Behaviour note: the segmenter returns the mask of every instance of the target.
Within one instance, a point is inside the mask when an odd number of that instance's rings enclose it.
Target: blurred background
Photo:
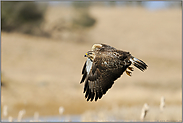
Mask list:
[[[182,61],[182,13],[181,2],[160,1],[126,2],[117,2],[113,1],[109,2],[60,2],[1,2],[1,120],[4,121],[91,121],[166,121],[182,121]],[[79,84],[81,77],[81,71],[86,59],[83,55],[91,48],[94,43],[104,43],[125,51],[129,51],[132,55],[144,61],[148,65],[148,69],[144,73],[135,68],[131,78],[124,74],[117,80],[113,86],[102,99],[95,102],[87,102],[83,93],[83,84]],[[142,120],[141,115],[143,105],[146,103],[149,107],[146,116]]]

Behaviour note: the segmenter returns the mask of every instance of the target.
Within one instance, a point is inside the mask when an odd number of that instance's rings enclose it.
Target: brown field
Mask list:
[[[58,115],[58,109],[61,105],[65,109],[63,115],[81,114],[83,121],[92,121],[94,116],[97,115],[99,120],[104,120],[109,116],[113,116],[117,119],[128,120],[139,120],[142,106],[147,103],[150,108],[145,120],[152,121],[162,120],[171,121],[178,121],[182,120],[182,52],[182,30],[181,9],[167,9],[155,11],[149,11],[143,8],[117,7],[94,7],[90,8],[91,15],[97,20],[95,25],[86,31],[80,33],[72,34],[66,31],[61,32],[53,30],[53,26],[63,18],[67,19],[71,18],[72,13],[72,9],[63,7],[49,7],[45,17],[46,22],[42,27],[51,34],[51,38],[41,37],[34,36],[16,33],[1,33],[1,63],[2,81],[4,85],[1,88],[1,111],[4,105],[8,105],[8,116],[1,116],[5,119],[11,116],[16,119],[20,110],[25,109],[26,111],[25,117],[32,117],[36,111],[41,116],[47,116]],[[131,78],[125,74],[115,82],[113,86],[102,99],[96,102],[87,102],[84,97],[83,90],[83,85],[79,84],[81,77],[81,70],[86,59],[82,56],[89,50],[94,43],[105,43],[115,47],[129,52],[134,56],[141,59],[148,64],[148,68],[144,73],[135,68]],[[165,97],[165,111],[160,113],[159,107],[161,95]]]

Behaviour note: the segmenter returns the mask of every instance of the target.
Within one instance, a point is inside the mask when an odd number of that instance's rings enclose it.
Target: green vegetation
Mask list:
[[[1,19],[1,26],[2,24],[1,30],[9,32],[16,31],[29,34],[36,34],[41,33],[40,25],[44,20],[44,15],[46,8],[46,4],[41,4],[33,2],[8,2],[2,1],[1,3],[2,7],[1,14],[2,14]]]
[[[73,23],[73,27],[76,28],[86,28],[90,27],[94,25],[96,21],[90,14],[89,11],[89,7],[90,7],[92,3],[90,2],[73,2],[72,4],[75,10],[74,12],[75,12],[72,23]]]

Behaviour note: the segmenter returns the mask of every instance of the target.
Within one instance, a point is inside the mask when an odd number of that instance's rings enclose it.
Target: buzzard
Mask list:
[[[80,84],[84,82],[85,82],[84,87],[85,98],[87,98],[87,101],[91,100],[92,102],[95,97],[95,101],[102,98],[103,95],[111,88],[114,83],[114,81],[122,75],[124,71],[125,71],[127,75],[131,76],[132,72],[131,71],[135,70],[129,65],[133,65],[142,71],[144,71],[147,67],[147,66],[143,61],[132,56],[129,52],[124,52],[126,51],[119,50],[111,46],[104,44],[94,44],[92,47],[91,51],[88,51],[85,55],[87,58],[82,70],[82,78]]]

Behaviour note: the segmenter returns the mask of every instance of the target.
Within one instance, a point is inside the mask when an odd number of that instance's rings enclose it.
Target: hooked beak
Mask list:
[[[89,56],[88,55],[87,52],[84,56],[85,57]]]

